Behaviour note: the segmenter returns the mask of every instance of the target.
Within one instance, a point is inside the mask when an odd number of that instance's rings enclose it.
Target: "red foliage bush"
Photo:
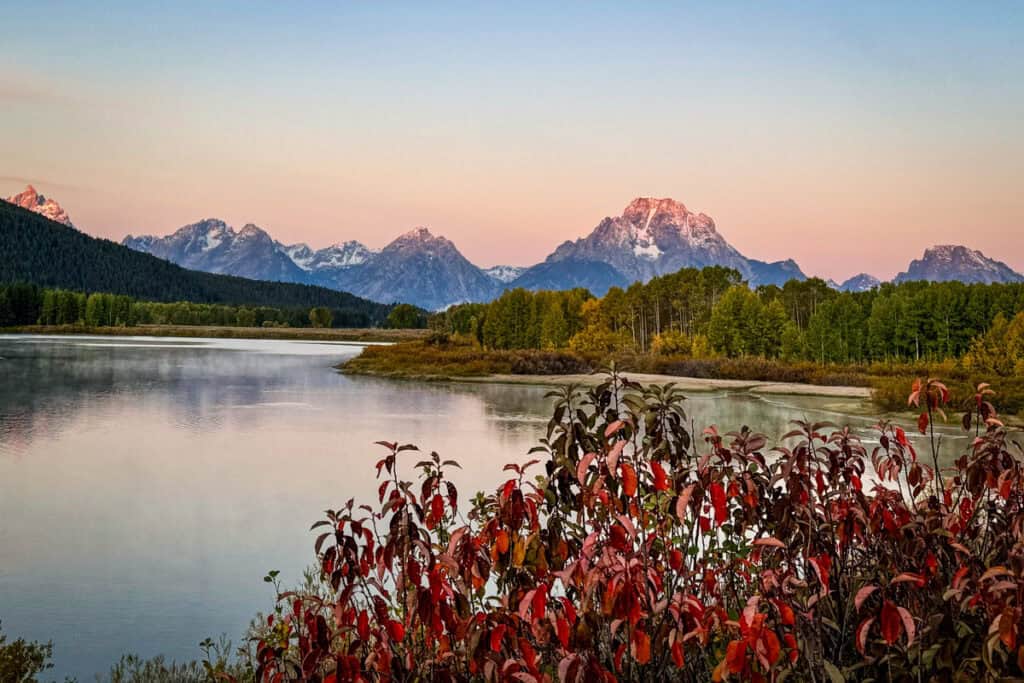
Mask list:
[[[962,418],[974,437],[966,453],[941,474],[920,458],[903,429],[887,422],[878,424],[878,445],[870,450],[846,428],[798,422],[775,449],[749,428],[723,434],[709,426],[696,444],[688,430],[682,395],[672,386],[643,388],[613,373],[605,383],[585,393],[571,386],[559,392],[538,460],[506,467],[507,479],[491,493],[477,495],[467,513],[447,475],[456,464],[435,454],[409,467],[416,448],[381,442],[388,454],[379,462],[379,507],[347,505],[328,513],[314,545],[325,588],[316,594],[285,592],[257,648],[258,681],[434,681],[799,680],[971,680],[1024,675],[1022,604],[1024,593],[1024,486],[1019,445],[1012,443],[981,385]],[[942,383],[916,383],[910,402],[922,406],[921,431],[929,433],[949,398]],[[402,478],[411,468],[420,471],[418,485]]]

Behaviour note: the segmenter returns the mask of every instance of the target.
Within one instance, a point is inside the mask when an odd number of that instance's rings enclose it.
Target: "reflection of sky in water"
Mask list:
[[[411,442],[459,461],[464,469],[453,473],[464,502],[478,489],[498,486],[505,462],[522,461],[544,431],[548,415],[547,388],[514,385],[428,384],[340,376],[330,367],[359,348],[351,345],[282,341],[0,337],[0,615],[7,633],[55,642],[58,680],[66,674],[89,680],[126,652],[191,659],[201,638],[226,633],[237,640],[253,613],[271,605],[262,577],[268,569],[280,569],[287,581],[295,581],[312,559],[312,535],[306,532],[328,506],[338,506],[351,497],[373,503],[377,492],[373,465],[383,452],[373,441]],[[686,404],[698,431],[712,420],[724,432],[746,424],[776,438],[789,428],[785,421],[799,414],[869,427],[871,420],[834,414],[836,399],[697,394]],[[410,467],[420,457],[406,454]]]

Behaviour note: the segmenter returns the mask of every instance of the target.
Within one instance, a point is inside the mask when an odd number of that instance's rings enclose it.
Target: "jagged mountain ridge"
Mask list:
[[[947,245],[935,245],[926,249],[921,259],[916,259],[911,262],[907,270],[897,275],[893,282],[900,282],[917,280],[938,281],[959,281],[967,283],[1003,283],[1024,281],[1024,275],[1016,272],[1005,263],[988,257],[979,251],[959,245]]]
[[[163,238],[146,235],[140,237],[126,236],[122,242],[124,246],[149,253],[190,269],[270,281],[309,283],[306,273],[280,245],[272,239],[268,233],[255,225],[249,224],[237,231],[223,221],[210,218],[188,225]]]

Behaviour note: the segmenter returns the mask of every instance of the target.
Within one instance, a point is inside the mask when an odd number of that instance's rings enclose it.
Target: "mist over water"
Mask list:
[[[544,433],[549,414],[545,387],[448,383],[419,383],[339,375],[332,367],[361,349],[358,345],[315,342],[86,337],[0,336],[0,619],[7,635],[55,642],[55,679],[69,674],[87,682],[127,652],[185,660],[199,656],[198,641],[225,633],[238,644],[252,616],[271,607],[273,595],[261,577],[278,568],[286,585],[294,584],[313,561],[311,523],[350,498],[374,504],[377,487],[373,465],[383,452],[377,440],[413,443],[459,461],[463,469],[452,473],[464,504],[476,491],[498,486],[505,462],[521,461]],[[748,425],[774,439],[786,431],[793,417],[851,423],[869,439],[870,418],[848,416],[834,399],[779,397],[764,399],[745,394],[692,395],[687,406],[698,432],[712,422],[723,432]],[[419,456],[408,452],[403,466],[407,477]]]

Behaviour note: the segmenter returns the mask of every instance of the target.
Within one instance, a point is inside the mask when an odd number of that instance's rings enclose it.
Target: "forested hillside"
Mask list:
[[[101,292],[160,302],[191,301],[189,302],[273,307],[287,309],[325,307],[334,311],[334,324],[340,326],[372,326],[382,324],[392,307],[321,287],[263,281],[191,271],[149,255],[134,251],[110,241],[95,238],[0,200],[0,284],[26,283],[81,292]]]

